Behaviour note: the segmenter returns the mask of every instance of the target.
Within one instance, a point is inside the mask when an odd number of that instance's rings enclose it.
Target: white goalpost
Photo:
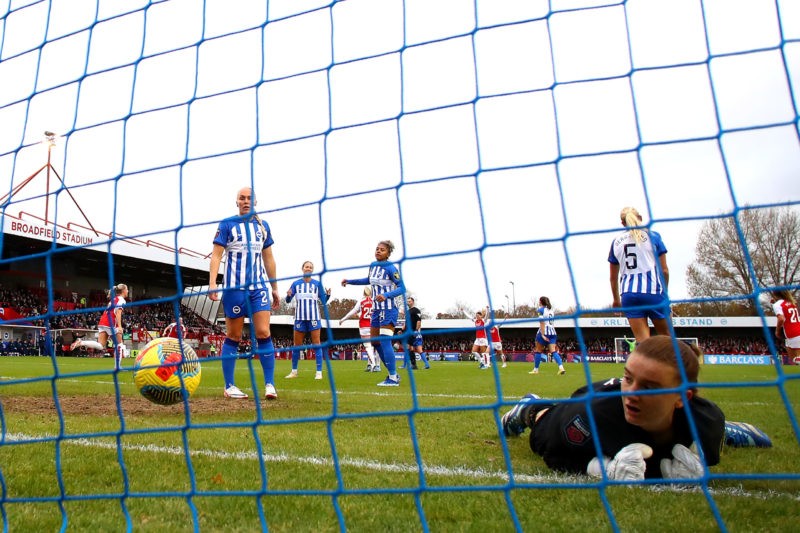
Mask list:
[[[635,349],[636,342],[633,337],[614,337],[614,362],[624,362],[633,349]],[[698,345],[698,337],[678,337],[677,339],[685,342],[688,344]]]

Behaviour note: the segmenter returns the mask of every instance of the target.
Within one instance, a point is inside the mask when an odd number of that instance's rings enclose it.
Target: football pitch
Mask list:
[[[754,423],[773,440],[773,449],[723,448],[721,463],[711,469],[707,485],[604,486],[585,477],[552,473],[530,449],[527,438],[503,438],[499,417],[526,392],[562,399],[587,382],[622,375],[622,364],[568,364],[566,376],[557,376],[554,364],[544,364],[540,375],[528,375],[531,364],[515,363],[481,372],[474,363],[432,362],[431,370],[403,371],[400,388],[377,388],[385,373],[365,373],[363,362],[331,361],[321,381],[314,380],[314,361],[301,361],[299,378],[287,381],[288,361],[276,363],[277,402],[264,402],[262,371],[257,361],[239,360],[236,385],[252,396],[248,401],[223,399],[220,361],[204,361],[201,385],[187,405],[157,406],[140,397],[133,384],[132,359],[115,376],[111,360],[58,358],[55,366],[50,358],[3,357],[0,361],[0,477],[4,531],[261,531],[611,531],[797,531],[800,511],[800,436],[796,435],[787,408],[797,417],[800,400],[800,367],[783,367],[781,377],[772,366],[702,366],[700,394],[718,403],[730,420]]]

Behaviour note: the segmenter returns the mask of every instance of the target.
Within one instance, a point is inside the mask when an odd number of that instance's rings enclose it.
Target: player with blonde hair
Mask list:
[[[373,307],[372,298],[372,289],[367,285],[363,291],[363,298],[343,317],[339,321],[339,325],[349,318],[357,314],[359,317],[359,332],[367,354],[368,362],[365,372],[381,372],[380,361],[376,356],[374,348],[370,339],[370,332],[372,311]]]
[[[626,307],[625,313],[637,342],[641,342],[650,336],[648,317],[652,322],[658,335],[670,335],[669,324],[670,312],[667,288],[669,281],[669,271],[666,258],[667,250],[658,232],[636,227],[642,225],[642,216],[634,207],[624,207],[620,214],[621,224],[627,228],[613,240],[608,258],[610,265],[610,282],[613,300],[613,307]]]
[[[102,313],[98,325],[98,339],[96,344],[91,341],[85,341],[79,338],[71,345],[70,349],[75,350],[81,346],[85,346],[105,351],[109,337],[112,339],[114,350],[115,370],[120,370],[121,362],[125,355],[123,340],[123,331],[122,314],[129,292],[128,286],[121,283],[106,291],[109,302],[106,308]]]
[[[247,399],[248,395],[235,386],[234,376],[239,344],[242,339],[245,316],[249,316],[255,332],[257,350],[265,380],[265,400],[277,400],[274,382],[275,356],[270,327],[271,308],[279,306],[276,266],[272,247],[274,243],[269,225],[258,217],[254,210],[256,200],[250,186],[238,190],[236,202],[238,214],[220,221],[214,238],[209,271],[209,299],[216,302],[221,297],[225,316],[226,334],[220,354],[224,381],[224,398]],[[224,285],[222,291],[218,289],[217,278],[225,257]]]

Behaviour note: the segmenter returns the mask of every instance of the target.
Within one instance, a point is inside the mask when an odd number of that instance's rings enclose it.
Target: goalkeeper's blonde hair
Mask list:
[[[643,230],[635,228],[635,226],[640,226],[642,221],[642,216],[634,207],[624,207],[620,213],[620,218],[623,225],[629,228],[634,228],[629,230],[637,243],[641,242],[643,239]]]

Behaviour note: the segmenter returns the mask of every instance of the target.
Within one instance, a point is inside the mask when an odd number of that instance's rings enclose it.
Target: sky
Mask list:
[[[253,183],[260,213],[273,229],[281,292],[300,274],[303,261],[311,259],[335,298],[359,298],[360,287],[340,288],[341,278],[365,277],[377,241],[391,238],[408,289],[424,312],[434,315],[460,302],[472,308],[530,305],[543,294],[558,308],[610,306],[607,254],[624,206],[636,206],[668,246],[671,299],[688,298],[684,272],[695,256],[696,237],[704,220],[741,206],[800,202],[800,143],[797,138],[800,89],[800,2],[759,0],[535,1],[414,0],[278,1],[171,0],[165,1],[0,1],[0,195],[5,195],[46,162],[45,129],[59,134],[51,161],[95,227],[208,253],[218,220],[235,214],[237,189]],[[7,212],[43,212],[46,180],[40,176],[15,196]],[[67,195],[60,194],[48,203],[57,223],[84,221]]]

